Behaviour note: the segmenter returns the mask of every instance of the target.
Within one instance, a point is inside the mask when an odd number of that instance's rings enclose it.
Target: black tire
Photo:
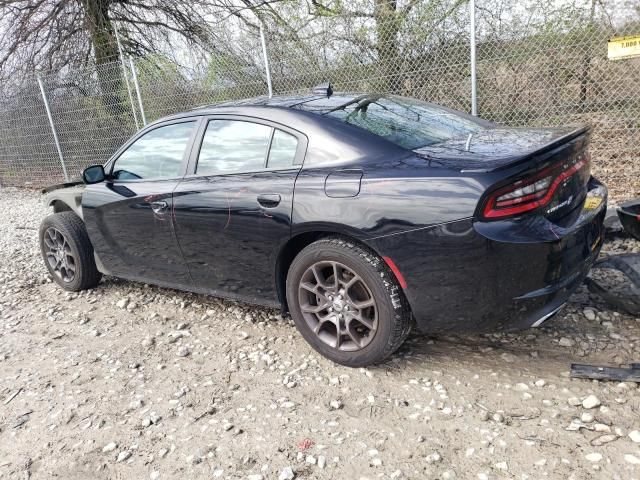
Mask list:
[[[295,258],[289,268],[286,285],[286,293],[289,310],[298,329],[307,342],[322,355],[335,362],[350,367],[362,367],[384,361],[401,346],[411,331],[413,321],[408,303],[392,272],[383,260],[372,251],[348,239],[337,237],[330,237],[321,239],[307,246]],[[338,323],[326,321],[327,315],[333,315],[325,309],[320,316],[324,319],[313,325],[313,313],[309,314],[309,307],[317,307],[321,304],[327,305],[325,296],[307,292],[310,284],[306,279],[310,278],[308,272],[313,272],[313,278],[317,278],[315,268],[332,268],[323,266],[327,264],[337,264],[340,271],[329,278],[328,283],[332,283],[336,276],[347,275],[346,279],[357,277],[362,281],[362,286],[375,302],[376,320],[375,332],[372,328],[366,337],[362,337],[359,344],[351,342],[352,351],[344,351],[337,347],[342,341],[338,340],[333,346],[326,341],[332,337],[325,334],[324,341],[318,331],[326,323],[337,336],[350,340],[351,335],[337,333],[351,329],[343,326],[350,322],[332,317]],[[309,295],[314,305],[305,304],[305,314],[300,303],[307,301],[305,295]],[[338,308],[333,308],[331,312],[344,311],[341,303]],[[317,286],[326,284],[318,280]],[[337,290],[341,285],[336,281]],[[301,281],[307,285],[303,288]],[[335,296],[327,295],[335,300]]]
[[[97,269],[94,258],[93,248],[83,222],[74,212],[66,211],[49,215],[42,221],[39,231],[39,237],[41,253],[46,266],[54,281],[67,291],[78,291],[93,288],[99,283],[102,275]],[[59,253],[65,257],[64,262],[68,266],[68,270],[63,267],[58,272],[52,264],[56,260],[51,253],[52,233],[56,240],[62,239],[66,254]],[[73,266],[73,274],[70,273]],[[58,253],[62,250],[57,248]]]

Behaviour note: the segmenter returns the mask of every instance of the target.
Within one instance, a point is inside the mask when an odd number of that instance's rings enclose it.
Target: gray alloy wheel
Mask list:
[[[375,336],[378,326],[377,306],[371,290],[360,276],[344,264],[334,261],[320,261],[310,266],[303,275],[299,283],[298,298],[302,314],[310,328],[319,339],[328,345],[343,351],[355,351],[366,347]]]
[[[317,351],[334,362],[351,367],[362,367],[383,361],[399,348],[407,337],[414,322],[407,300],[394,275],[381,257],[364,245],[343,237],[327,237],[318,240],[302,249],[294,259],[289,268],[286,283],[286,294],[289,311],[298,329],[307,342]]]
[[[95,262],[93,248],[82,220],[74,212],[64,211],[47,216],[40,225],[39,236],[41,253],[46,267],[55,282],[67,291],[78,291],[95,287],[100,282],[101,274],[97,269]]]
[[[72,282],[75,277],[76,267],[77,261],[72,252],[68,242],[64,235],[57,228],[50,227],[45,230],[43,240],[45,247],[45,258],[54,274],[64,282],[68,283]]]

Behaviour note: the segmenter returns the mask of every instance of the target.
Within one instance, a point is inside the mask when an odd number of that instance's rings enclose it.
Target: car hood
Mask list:
[[[84,182],[80,181],[76,182],[67,182],[65,183],[52,185],[44,188],[41,191],[42,194],[47,194],[53,191],[63,189],[74,187],[84,186]]]
[[[573,127],[545,128],[518,128],[500,127],[483,130],[463,137],[458,137],[436,144],[413,150],[416,154],[447,167],[463,170],[492,171],[519,163],[526,160],[535,154],[539,154],[552,149],[589,131],[588,126]]]

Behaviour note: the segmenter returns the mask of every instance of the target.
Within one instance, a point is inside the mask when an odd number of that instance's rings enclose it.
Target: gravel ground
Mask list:
[[[616,364],[640,361],[640,320],[612,310],[582,287],[557,317],[541,328],[516,334],[474,335],[434,338],[415,336],[384,366],[352,370],[329,363],[305,344],[289,320],[273,311],[106,277],[96,290],[75,294],[65,293],[49,281],[37,248],[37,226],[47,211],[36,194],[13,189],[0,189],[0,202],[5,210],[0,225],[0,478],[126,479],[201,478],[266,479],[467,479],[509,478],[620,479],[640,478],[640,393],[634,384],[569,379],[568,370],[570,361]],[[639,242],[617,239],[604,245],[607,252],[640,251]]]

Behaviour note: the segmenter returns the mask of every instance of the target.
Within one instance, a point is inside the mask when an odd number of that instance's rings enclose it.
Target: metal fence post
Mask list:
[[[140,89],[138,82],[136,69],[133,60],[131,56],[129,58],[130,65],[132,72],[133,80],[136,92],[139,105],[143,123],[145,127],[147,123],[143,105]]]
[[[266,77],[267,77],[268,95],[270,99],[273,95],[271,78],[269,62],[267,52],[266,43],[263,26],[262,20],[259,19],[260,25],[260,35],[262,47],[263,57],[265,65]]]
[[[121,43],[117,27],[114,23],[114,30],[118,48],[124,78],[133,115],[136,129],[140,129],[139,124],[135,106],[134,104],[133,97],[129,81]]]
[[[51,112],[46,94],[43,83],[40,76],[38,74],[37,78],[48,118],[52,132],[56,148],[58,153],[62,168],[65,180],[67,183],[69,180],[69,178],[64,160],[63,155]]]
[[[472,115],[477,116],[477,82],[476,59],[476,39],[475,16],[475,0],[470,0],[469,6],[470,22],[470,51],[471,73],[471,103]]]

